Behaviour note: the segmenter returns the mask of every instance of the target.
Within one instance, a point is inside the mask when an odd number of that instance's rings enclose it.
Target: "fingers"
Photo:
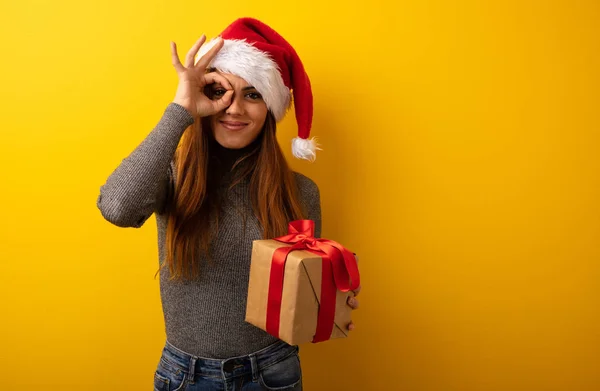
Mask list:
[[[201,46],[203,45],[206,40],[206,36],[203,34],[196,42],[188,52],[186,56],[186,59],[185,66],[189,68],[193,66],[194,64],[194,59]]]
[[[353,295],[348,297],[347,302],[348,305],[354,310],[358,309],[359,307],[359,301],[355,296],[360,292],[361,288],[361,286],[358,287],[358,288],[352,291]],[[347,327],[348,331],[354,331],[356,326],[355,326],[353,322],[351,322]]]
[[[213,47],[209,49],[207,53],[206,53],[201,57],[196,65],[198,67],[203,69],[207,67],[214,58],[220,49],[223,47],[224,43],[223,39],[219,36],[216,40],[216,42]]]
[[[214,72],[213,72],[208,73],[203,75],[204,85],[207,85],[215,83],[219,83],[228,90],[232,90],[233,88],[230,83],[229,80],[222,75],[218,73]]]
[[[213,106],[214,112],[218,112],[230,106],[233,93],[233,89],[229,89],[219,100],[215,101],[213,101]]]
[[[172,63],[178,73],[179,73],[185,70],[179,59],[178,53],[177,52],[177,48],[175,42],[171,42],[170,45],[171,47]]]
[[[222,75],[215,72],[211,72],[204,75],[203,77],[204,85],[207,85],[215,83],[220,83],[223,87],[227,89],[224,95],[219,99],[215,101],[212,101],[214,111],[218,112],[226,108],[231,104],[231,100],[234,92],[229,80]]]

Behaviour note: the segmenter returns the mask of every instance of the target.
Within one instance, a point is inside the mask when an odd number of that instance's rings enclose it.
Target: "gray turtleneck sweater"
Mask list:
[[[212,243],[214,262],[209,263],[202,259],[200,278],[190,282],[169,281],[168,268],[162,268],[160,274],[160,290],[165,323],[167,340],[179,349],[194,355],[209,358],[223,358],[248,354],[261,349],[277,340],[260,329],[244,321],[247,296],[252,240],[264,239],[258,221],[251,211],[247,180],[235,186],[223,199],[218,235]],[[139,145],[116,168],[101,187],[97,205],[105,219],[119,227],[141,227],[154,212],[156,217],[158,237],[159,263],[165,260],[165,240],[168,215],[163,210],[175,175],[173,157],[178,144],[186,128],[193,123],[193,118],[182,106],[170,102],[157,125]],[[305,209],[307,218],[315,221],[316,227],[315,237],[320,237],[321,217],[319,190],[313,181],[304,175],[294,172],[301,201]]]

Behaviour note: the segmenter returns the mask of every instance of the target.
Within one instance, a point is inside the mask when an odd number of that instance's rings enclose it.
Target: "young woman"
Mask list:
[[[255,19],[243,18],[235,21],[220,36],[205,45],[205,36],[201,37],[188,52],[183,65],[180,61],[175,43],[171,43],[172,61],[179,78],[179,84],[173,101],[167,107],[156,127],[114,171],[101,188],[97,204],[105,219],[120,227],[141,227],[154,212],[158,230],[160,286],[167,338],[154,378],[154,390],[302,390],[302,383],[298,347],[290,345],[244,321],[252,245],[252,241],[286,235],[289,221],[304,219],[315,220],[315,236],[320,238],[321,224],[319,189],[311,179],[289,169],[276,138],[276,123],[284,117],[293,94],[299,133],[292,146],[294,156],[314,161],[317,146],[308,136],[312,114],[312,98],[309,80],[294,49],[275,31]],[[359,305],[352,297],[348,304],[354,309]]]

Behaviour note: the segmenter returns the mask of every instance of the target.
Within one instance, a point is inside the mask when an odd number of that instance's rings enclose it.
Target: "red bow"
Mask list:
[[[316,333],[313,339],[313,343],[324,341],[330,338],[334,324],[337,289],[343,292],[357,289],[360,285],[360,278],[356,261],[354,255],[340,244],[331,240],[314,238],[314,220],[298,220],[288,223],[288,235],[273,239],[293,246],[289,247],[282,247],[275,250],[272,260],[269,288],[266,326],[269,333],[279,338],[279,329],[285,265],[289,253],[295,250],[306,250],[314,253],[322,257],[322,277],[321,296]]]

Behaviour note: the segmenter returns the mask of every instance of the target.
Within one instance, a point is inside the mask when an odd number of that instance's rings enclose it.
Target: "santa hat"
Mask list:
[[[292,150],[294,157],[314,161],[318,147],[315,138],[309,139],[313,112],[313,99],[310,81],[301,61],[295,50],[285,39],[269,26],[253,18],[240,18],[227,27],[219,36],[224,40],[224,44],[209,66],[225,73],[230,73],[242,78],[256,89],[262,96],[268,108],[273,114],[277,122],[282,120],[290,106],[292,92],[299,135],[292,140]],[[196,60],[203,56],[216,42],[215,38],[201,47]]]

